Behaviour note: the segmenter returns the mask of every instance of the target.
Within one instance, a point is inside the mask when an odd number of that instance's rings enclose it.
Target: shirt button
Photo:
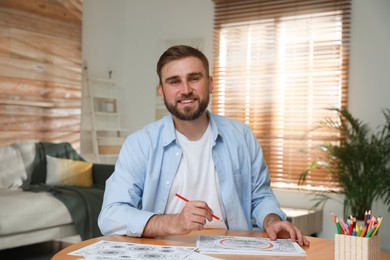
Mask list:
[[[181,154],[178,152],[176,152],[176,156],[179,156]]]
[[[166,185],[169,185],[171,183],[168,181],[166,181]]]

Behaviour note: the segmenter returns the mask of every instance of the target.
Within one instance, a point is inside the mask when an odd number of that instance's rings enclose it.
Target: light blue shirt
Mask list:
[[[172,116],[168,115],[160,120],[150,124],[126,138],[115,166],[115,171],[107,181],[102,208],[97,222],[103,235],[115,234],[140,237],[149,219],[156,214],[163,214],[166,206],[171,186],[176,174],[182,155],[182,151],[176,140],[175,131]],[[208,112],[212,130],[213,140],[212,155],[218,176],[222,202],[226,213],[226,223],[228,228],[234,230],[252,230],[251,218],[253,218],[258,226],[263,230],[263,221],[266,215],[273,213],[278,214],[283,220],[287,217],[281,209],[270,187],[270,176],[259,144],[248,125],[232,120]]]

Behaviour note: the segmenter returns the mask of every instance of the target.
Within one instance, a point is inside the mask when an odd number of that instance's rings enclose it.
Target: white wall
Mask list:
[[[109,69],[113,69],[113,75],[120,83],[123,88],[121,106],[123,127],[134,131],[155,120],[155,88],[158,81],[155,70],[157,60],[166,47],[165,41],[198,38],[204,39],[204,52],[212,61],[213,0],[84,0],[83,47],[83,58],[88,61],[90,69],[99,73],[107,73]],[[351,52],[349,102],[349,107],[352,114],[367,122],[374,128],[383,121],[381,109],[390,107],[390,53],[389,49],[390,35],[390,0],[353,0]],[[283,206],[308,208],[312,205],[310,193],[302,192],[294,192],[282,190],[275,190],[276,195]],[[382,242],[382,249],[390,252],[390,216],[382,202],[376,202],[373,208],[374,213],[385,217],[381,228]],[[324,209],[324,229],[319,235],[324,238],[333,239],[335,230],[328,212],[331,210],[342,216],[342,204],[332,201],[327,203]],[[341,195],[335,198],[343,199]]]
[[[123,54],[125,50],[125,33],[124,35],[126,14],[125,9],[125,1],[121,0],[110,1],[106,0],[86,0],[84,3],[82,37],[82,52],[83,60],[87,62],[90,73],[108,77],[108,73],[111,69],[113,72],[112,77],[123,84],[124,80],[124,74],[125,66]]]
[[[125,50],[123,54],[125,59],[126,86],[124,95],[127,102],[127,110],[129,113],[127,117],[123,118],[125,125],[132,130],[137,130],[140,126],[155,120],[155,93],[158,80],[156,72],[156,64],[159,57],[166,48],[166,40],[174,40],[198,38],[204,39],[204,50],[207,56],[211,56],[212,36],[212,29],[213,5],[211,0],[140,0],[126,1]]]
[[[373,128],[384,122],[384,118],[381,112],[383,108],[390,108],[390,14],[390,0],[377,0],[373,1],[365,0],[352,0],[352,29],[350,65],[350,69],[349,108],[354,115],[364,121],[370,123]]]
[[[109,69],[114,69],[113,77],[119,81],[123,91],[121,98],[122,127],[134,131],[146,124],[155,120],[155,92],[158,81],[156,70],[156,64],[159,57],[166,48],[166,40],[173,40],[178,43],[183,43],[183,40],[194,39],[202,39],[204,43],[204,52],[212,61],[213,4],[211,0],[117,0],[113,1],[107,0],[84,0],[83,46],[83,57],[88,63],[91,72],[106,75]]]

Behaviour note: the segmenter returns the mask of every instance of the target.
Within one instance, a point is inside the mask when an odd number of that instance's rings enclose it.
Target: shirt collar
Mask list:
[[[162,118],[163,132],[164,132],[163,136],[164,140],[163,141],[163,145],[164,147],[168,146],[176,140],[175,129],[173,119],[171,114],[168,114]]]
[[[162,120],[163,120],[164,135],[164,139],[163,146],[165,147],[176,141],[175,129],[172,116],[171,114],[167,114]],[[214,144],[217,142],[218,138],[222,139],[222,136],[218,127],[216,115],[215,115],[207,110],[206,113],[207,113],[209,118],[213,136]]]
[[[214,143],[215,144],[219,138],[222,140],[222,136],[220,132],[220,130],[217,123],[217,116],[214,114],[208,111],[207,111],[211,126],[212,132]]]

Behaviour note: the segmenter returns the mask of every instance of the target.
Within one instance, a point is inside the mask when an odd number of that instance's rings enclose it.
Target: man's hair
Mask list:
[[[199,50],[193,47],[184,45],[177,45],[169,48],[163,53],[158,61],[157,66],[157,73],[159,77],[159,81],[161,85],[162,84],[161,73],[163,66],[172,61],[185,58],[188,57],[196,57],[200,59],[201,60],[206,71],[206,76],[209,77],[209,63],[207,57]]]

